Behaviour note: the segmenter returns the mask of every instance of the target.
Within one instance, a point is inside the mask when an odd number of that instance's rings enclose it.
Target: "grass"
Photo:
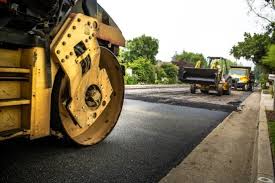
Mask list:
[[[271,121],[268,123],[269,129],[269,134],[271,143],[272,153],[273,157],[275,157],[275,121]]]

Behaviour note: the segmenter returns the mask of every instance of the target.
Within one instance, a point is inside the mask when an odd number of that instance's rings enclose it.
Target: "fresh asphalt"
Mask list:
[[[13,182],[28,183],[37,182],[42,183],[46,182],[57,183],[70,182],[74,183],[81,182],[79,183],[93,182],[97,183],[104,182],[128,183],[145,182],[157,182],[169,172],[174,167],[178,164],[230,113],[226,112],[172,105],[152,103],[126,99],[123,111],[118,124],[108,138],[103,142],[95,146],[82,148],[64,145],[58,140],[51,138],[46,138],[30,142],[24,139],[19,139],[6,142],[0,144],[0,182]]]

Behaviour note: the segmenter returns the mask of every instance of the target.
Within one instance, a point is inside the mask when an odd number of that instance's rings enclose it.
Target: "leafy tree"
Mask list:
[[[272,70],[275,70],[275,44],[272,44],[269,49],[267,53],[267,56],[264,57],[262,61],[264,65],[268,65]]]
[[[229,60],[227,58],[227,64],[229,67],[232,66],[237,66],[239,64],[235,61]]]
[[[179,54],[176,53],[173,57],[172,60],[175,61],[184,61],[191,64],[195,65],[198,60],[200,60],[204,62],[204,64],[206,64],[206,60],[203,55],[198,53],[188,52],[183,50],[183,52]]]
[[[179,69],[176,65],[169,63],[161,65],[161,67],[164,71],[165,72],[167,77],[169,81],[169,84],[173,84],[177,82],[177,78]]]
[[[140,37],[134,38],[133,40],[129,40],[126,45],[126,48],[121,51],[121,55],[120,55],[123,61],[127,63],[130,62],[132,62],[140,58],[144,58],[154,64],[156,63],[156,56],[158,53],[159,45],[159,41],[156,39],[152,37],[144,35],[143,35]]]
[[[129,63],[128,62],[128,67],[132,69],[133,71],[133,75],[135,75],[136,81],[139,83],[150,84],[155,83],[155,73],[154,66],[151,62],[151,61],[145,58],[139,58],[135,60]]]
[[[244,41],[240,42],[232,48],[230,53],[236,58],[239,59],[242,57],[248,60],[250,60],[254,62],[256,64],[262,64],[262,62],[261,62],[263,58],[266,54],[268,50],[271,43],[271,39],[269,35],[267,33],[263,34],[255,34],[251,35],[250,33],[245,33],[244,36]]]

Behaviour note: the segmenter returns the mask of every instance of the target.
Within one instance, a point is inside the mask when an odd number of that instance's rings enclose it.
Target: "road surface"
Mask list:
[[[127,86],[126,93],[126,98],[130,99],[141,100],[149,102],[159,103],[163,103],[175,105],[203,108],[212,110],[216,110],[230,112],[237,109],[240,104],[251,94],[251,92],[237,91],[232,91],[231,95],[216,96],[216,92],[211,90],[209,94],[203,94],[199,91],[195,94],[191,94],[189,85],[163,85],[158,88],[158,85],[152,86],[146,86],[140,85],[142,86]]]
[[[79,182],[83,183],[90,182],[100,183],[101,182],[123,182],[127,183],[134,182],[157,182],[188,155],[196,145],[228,115],[228,112],[210,110],[173,105],[151,103],[133,100],[125,100],[124,108],[120,119],[117,125],[109,137],[103,142],[93,147],[80,148],[63,145],[61,142],[51,138],[45,138],[31,142],[21,139],[5,142],[0,144],[0,182],[18,182],[23,183],[38,182],[43,183],[49,182],[53,183],[70,182],[74,183]]]

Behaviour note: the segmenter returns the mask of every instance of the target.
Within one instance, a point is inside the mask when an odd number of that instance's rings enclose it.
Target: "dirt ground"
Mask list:
[[[143,88],[139,87],[134,88],[132,87],[130,88],[126,87],[126,98],[131,99],[141,100],[151,102],[161,103],[165,103],[177,105],[181,105],[191,107],[205,108],[213,110],[230,111],[236,110],[239,106],[251,93],[251,92],[236,91],[232,91],[232,94],[230,95],[217,96],[215,92],[211,92],[208,94],[203,94],[198,91],[196,94],[190,94],[189,86],[183,85],[175,86],[174,84],[171,88],[167,87],[153,88],[148,86]]]

